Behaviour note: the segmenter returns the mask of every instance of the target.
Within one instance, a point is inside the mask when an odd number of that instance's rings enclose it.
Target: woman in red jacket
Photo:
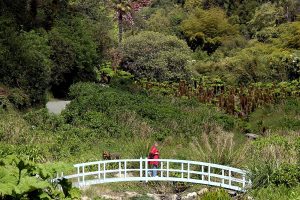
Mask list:
[[[148,159],[159,159],[159,152],[157,148],[158,147],[158,143],[156,141],[153,146],[151,148],[149,154]],[[153,170],[152,171],[151,175],[154,177],[158,176],[157,175],[157,170],[159,162],[157,161],[149,161],[149,164]]]

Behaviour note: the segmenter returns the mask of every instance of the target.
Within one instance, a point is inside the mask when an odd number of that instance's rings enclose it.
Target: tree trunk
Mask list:
[[[123,30],[123,16],[121,11],[118,11],[118,30],[119,28],[118,32],[119,30],[118,37],[118,45],[120,51],[121,49],[122,44]]]

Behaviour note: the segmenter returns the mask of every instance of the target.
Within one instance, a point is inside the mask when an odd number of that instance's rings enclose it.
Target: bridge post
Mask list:
[[[140,158],[140,176],[142,179],[143,175],[143,161],[141,156]]]
[[[222,184],[224,184],[225,183],[224,178],[225,173],[224,175],[224,169],[222,169],[222,178],[223,176],[222,180]]]
[[[124,164],[124,178],[128,177],[127,176],[127,161],[125,159]]]
[[[183,164],[185,163],[181,163],[181,176],[182,180],[184,177],[183,173],[184,165]]]
[[[119,160],[119,176],[121,179],[121,173],[122,175],[121,171],[121,167],[122,169],[121,164],[121,162]]]
[[[209,163],[208,165],[208,182],[210,182],[211,174],[211,167]]]
[[[187,177],[188,181],[190,178],[190,162],[186,163],[188,164],[188,169],[187,167],[188,172]]]
[[[104,169],[103,170],[103,180],[107,179],[106,178],[106,163],[104,161],[103,166]]]
[[[98,179],[102,179],[101,178],[100,169],[101,171],[100,163],[98,163]]]
[[[148,179],[147,181],[148,177],[148,165],[147,156],[145,159],[145,174],[146,182],[148,182]]]
[[[169,178],[169,161],[167,161],[167,178]]]
[[[161,177],[163,177],[163,162],[161,162]]]
[[[204,165],[202,163],[201,167],[202,173],[202,181],[204,181]]]
[[[229,184],[231,187],[231,170],[229,170]]]
[[[77,169],[78,181],[79,186],[80,184],[80,175],[79,177],[80,171],[80,167],[78,165]]]
[[[242,182],[243,180],[242,186],[244,190],[245,187],[245,182],[246,182],[245,178],[245,174],[243,174],[242,177]]]
[[[85,174],[84,165],[82,166],[82,170],[83,176],[82,177],[83,185],[85,185]]]

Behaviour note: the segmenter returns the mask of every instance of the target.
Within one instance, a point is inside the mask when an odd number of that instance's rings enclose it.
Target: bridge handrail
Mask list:
[[[248,173],[246,172],[248,171],[237,168],[211,163],[196,161],[183,160],[169,159],[153,159],[144,158],[140,159],[130,159],[112,160],[104,160],[91,162],[75,164],[73,166],[77,168],[78,167],[93,165],[105,163],[110,163],[125,162],[140,162],[141,160],[145,161],[145,160],[149,161],[168,162],[179,163],[183,163],[187,164],[188,163],[192,164],[197,165],[211,166],[212,167],[221,169],[234,171],[238,173]]]

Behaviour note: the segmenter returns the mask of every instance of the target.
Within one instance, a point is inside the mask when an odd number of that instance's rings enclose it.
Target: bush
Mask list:
[[[300,192],[300,186],[293,188],[288,188],[282,185],[278,187],[278,186],[271,185],[265,188],[261,188],[257,190],[252,191],[251,194],[255,199],[260,200],[267,200],[265,199],[272,200],[299,200]]]
[[[122,68],[132,74],[137,78],[144,78],[152,80],[163,81],[177,81],[181,79],[189,79],[189,73],[187,69],[188,60],[190,60],[190,51],[188,47],[184,41],[180,40],[174,36],[167,36],[163,34],[154,32],[142,32],[137,35],[132,36],[128,37],[124,43],[123,47],[124,53],[124,58],[122,62]]]
[[[199,199],[203,200],[231,200],[232,198],[230,196],[225,190],[221,189],[216,189],[218,190],[207,192],[208,193],[203,193],[205,194],[198,199],[201,200]]]
[[[273,135],[256,140],[252,145],[249,152],[249,159],[248,166],[251,172],[252,188],[254,189],[258,189],[262,187],[266,187],[272,184],[285,185],[285,187],[294,186],[297,178],[299,179],[299,172],[296,164],[298,160],[297,155],[298,151],[297,142],[298,138],[297,133],[295,136],[291,135],[287,136]]]
[[[276,186],[283,185],[286,187],[290,187],[288,188],[294,187],[300,184],[300,166],[296,165],[287,164],[283,165],[278,169],[274,172],[274,174],[270,177],[271,181],[271,183],[275,184]]]
[[[105,90],[105,87],[103,87],[99,86],[99,84],[88,82],[80,82],[75,84],[74,84],[70,87],[69,92],[69,97],[73,99],[74,99],[80,96],[88,96],[93,94],[97,94]]]
[[[139,130],[139,127],[146,123],[151,130],[151,135],[157,139],[162,140],[170,135],[183,136],[187,138],[192,135],[196,135],[202,132],[205,128],[205,124],[211,124],[216,123],[228,130],[232,130],[235,126],[235,122],[234,118],[219,112],[213,108],[210,108],[195,101],[189,101],[184,99],[161,96],[149,96],[145,94],[137,93],[133,94],[127,91],[117,89],[108,87],[104,87],[93,83],[79,83],[71,86],[71,96],[75,98],[71,102],[63,113],[66,122],[76,126],[82,126],[91,129],[96,133],[104,136],[109,135],[116,137],[129,136],[134,132],[138,136],[143,134],[143,130]],[[129,118],[134,117],[138,126],[131,127],[129,122],[126,116],[130,111]]]
[[[24,91],[29,98],[30,103],[44,103],[46,99],[46,90],[49,86],[51,65],[50,56],[50,50],[48,43],[47,35],[43,33],[39,33],[35,31],[26,32],[24,31],[17,35],[14,33],[9,36],[5,36],[3,40],[3,52],[0,51],[0,63],[1,67],[0,72],[0,82],[11,87],[17,87]],[[18,106],[23,106],[24,95],[16,95],[12,98]],[[20,90],[13,91],[20,94]],[[0,21],[0,26],[2,26],[3,21]],[[2,49],[2,45],[0,41],[0,49]],[[2,33],[0,29],[0,37]],[[3,61],[1,57],[5,58]],[[8,31],[7,29],[2,32]]]
[[[36,128],[40,128],[43,130],[50,130],[55,131],[64,123],[64,119],[62,117],[52,114],[50,114],[46,108],[38,110],[29,112],[24,115],[24,118],[32,127]]]
[[[11,155],[0,159],[0,197],[3,199],[76,199],[80,198],[80,192],[78,189],[74,189],[70,187],[65,187],[71,183],[65,182],[60,182],[60,184],[64,190],[65,194],[60,191],[56,184],[50,184],[49,179],[53,178],[52,174],[40,166],[36,164],[25,159]]]
[[[83,18],[79,17],[68,16],[64,19],[56,22],[56,26],[53,28],[49,34],[49,38],[52,50],[52,54],[51,57],[53,61],[53,67],[51,71],[52,75],[52,79],[51,83],[52,87],[52,90],[56,96],[64,96],[67,94],[69,86],[75,82],[84,81],[92,81],[96,80],[96,74],[93,68],[98,64],[99,58],[97,54],[97,47],[95,42],[93,39],[93,34],[89,26],[89,21]]]
[[[17,88],[12,88],[14,89],[10,89],[8,97],[9,100],[16,108],[20,109],[25,108],[29,106],[30,106],[30,99],[28,95],[22,90]]]
[[[200,48],[206,51],[210,54],[214,52],[222,43],[222,41],[226,36],[237,35],[237,29],[232,25],[228,22],[226,14],[222,9],[218,8],[214,8],[207,10],[197,8],[193,12],[187,19],[182,22],[181,27],[182,30],[187,39],[188,39],[189,45],[193,50]]]
[[[258,133],[262,133],[263,129],[276,131],[283,130],[291,130],[296,131],[300,129],[300,120],[296,118],[299,114],[300,106],[300,100],[296,99],[288,99],[288,100],[282,103],[283,104],[272,105],[257,109],[250,115],[249,120],[249,128],[250,128],[252,132]]]

